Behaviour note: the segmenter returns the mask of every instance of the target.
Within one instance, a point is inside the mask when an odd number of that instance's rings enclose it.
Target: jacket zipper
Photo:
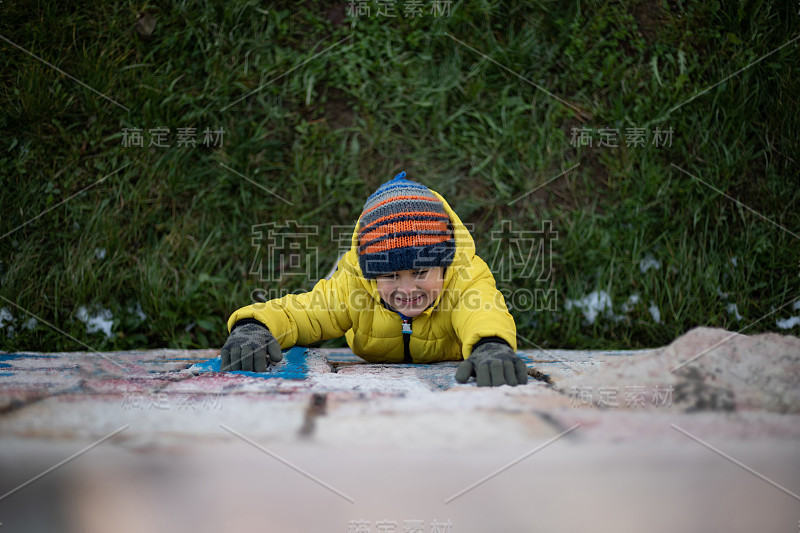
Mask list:
[[[412,360],[410,352],[410,339],[412,332],[412,319],[407,317],[402,317],[402,328],[404,347],[404,364],[411,364]]]

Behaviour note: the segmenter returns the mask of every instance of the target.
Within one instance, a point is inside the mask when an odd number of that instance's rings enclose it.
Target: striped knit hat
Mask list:
[[[426,186],[404,179],[407,174],[403,171],[382,186],[367,199],[359,221],[358,244],[359,263],[365,278],[374,278],[379,275],[396,271],[449,266],[455,253],[455,244],[449,218],[441,201]]]

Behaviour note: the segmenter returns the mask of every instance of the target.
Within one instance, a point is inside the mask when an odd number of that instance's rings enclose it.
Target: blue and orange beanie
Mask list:
[[[358,254],[360,266],[365,278],[374,278],[380,275],[397,271],[449,266],[453,259],[455,251],[455,242],[449,218],[441,201],[424,185],[404,179],[407,174],[403,171],[377,189],[367,200],[359,220],[358,241]]]

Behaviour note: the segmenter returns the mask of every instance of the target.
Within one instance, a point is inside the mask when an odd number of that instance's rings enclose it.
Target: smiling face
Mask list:
[[[443,289],[444,267],[434,267],[429,269],[411,270],[404,270],[390,273],[376,277],[377,289],[383,301],[399,312],[408,317],[418,316],[434,302]]]

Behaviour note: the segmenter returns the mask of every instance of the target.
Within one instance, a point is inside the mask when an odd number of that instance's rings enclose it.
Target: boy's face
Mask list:
[[[383,300],[393,308],[408,317],[418,316],[434,302],[442,290],[444,273],[444,267],[434,267],[434,268],[415,270],[404,270],[383,275],[376,278],[378,292]]]

